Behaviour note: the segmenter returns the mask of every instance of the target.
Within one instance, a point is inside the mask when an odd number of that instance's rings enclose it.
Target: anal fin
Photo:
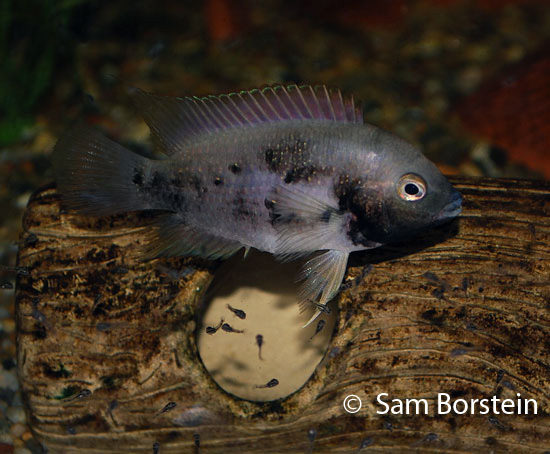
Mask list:
[[[228,258],[243,247],[241,243],[214,235],[192,226],[185,224],[179,215],[174,214],[160,216],[155,222],[155,224],[149,232],[144,252],[146,258],[185,256],[194,256],[212,260]]]

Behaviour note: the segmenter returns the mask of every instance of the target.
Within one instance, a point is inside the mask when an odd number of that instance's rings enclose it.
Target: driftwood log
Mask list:
[[[206,453],[357,453],[361,452],[500,453],[550,453],[550,183],[537,181],[453,179],[464,198],[464,212],[458,221],[430,232],[412,243],[388,247],[355,256],[347,274],[355,277],[368,262],[375,267],[360,285],[340,294],[338,321],[324,361],[304,386],[286,399],[261,404],[237,399],[217,387],[199,360],[195,340],[197,305],[213,276],[214,264],[186,259],[170,260],[172,268],[191,264],[196,271],[176,281],[159,272],[154,262],[139,262],[133,253],[142,240],[147,215],[127,215],[97,219],[61,212],[58,195],[52,187],[38,191],[30,200],[24,220],[20,251],[17,295],[18,367],[32,430],[50,453]],[[457,414],[439,414],[433,410],[439,392],[448,393],[452,399],[528,398],[536,400],[539,414]],[[378,414],[377,394],[388,393],[388,399],[426,399],[431,406],[428,414],[410,415]],[[353,394],[360,398],[364,407],[353,415],[343,410],[344,397]]]

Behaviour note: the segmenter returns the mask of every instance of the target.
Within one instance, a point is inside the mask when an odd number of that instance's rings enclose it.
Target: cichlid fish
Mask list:
[[[315,254],[303,267],[302,299],[322,308],[336,295],[343,279],[349,254],[408,237],[414,233],[456,217],[461,212],[461,196],[435,166],[417,149],[396,136],[363,122],[362,113],[352,98],[326,87],[289,85],[269,87],[218,96],[177,98],[157,96],[134,88],[131,96],[151,130],[155,144],[165,153],[167,159],[151,160],[130,151],[87,127],[75,127],[59,140],[54,150],[54,168],[60,193],[67,208],[89,215],[106,215],[135,210],[163,210],[149,236],[147,256],[193,255],[211,259],[227,258],[241,249],[257,248],[287,260]]]

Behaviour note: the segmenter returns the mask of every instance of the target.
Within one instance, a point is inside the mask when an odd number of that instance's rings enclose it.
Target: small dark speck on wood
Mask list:
[[[92,394],[92,393],[90,390],[86,389],[82,389],[78,394],[65,400],[67,402],[73,401],[78,399],[82,399]]]
[[[359,452],[364,449],[370,446],[374,443],[374,439],[372,437],[368,437],[364,439],[363,439],[360,444],[357,452]]]
[[[158,416],[167,412],[174,409],[177,405],[176,402],[168,402],[163,408],[157,415]]]

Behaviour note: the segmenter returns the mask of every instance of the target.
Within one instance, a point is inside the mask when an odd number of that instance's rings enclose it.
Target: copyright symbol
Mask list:
[[[344,399],[343,404],[344,410],[349,413],[354,414],[352,413],[357,413],[361,408],[362,404],[361,400],[358,396],[354,395],[349,395]]]

